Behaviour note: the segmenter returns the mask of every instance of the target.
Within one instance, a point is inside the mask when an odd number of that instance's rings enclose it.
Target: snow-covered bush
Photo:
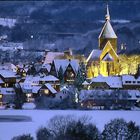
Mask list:
[[[37,106],[33,103],[25,103],[22,105],[22,109],[35,109],[36,107]]]

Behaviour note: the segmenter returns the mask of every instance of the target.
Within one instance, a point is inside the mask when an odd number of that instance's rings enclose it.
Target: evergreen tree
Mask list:
[[[79,66],[79,67],[75,80],[74,84],[78,89],[79,91],[81,89],[82,85],[82,84],[86,79],[86,68],[84,63],[81,63]]]
[[[26,95],[23,93],[21,88],[19,84],[16,84],[14,87],[16,93],[15,98],[15,102],[14,102],[17,109],[21,109],[23,104],[26,100]]]
[[[36,74],[36,70],[34,65],[31,65],[31,66],[28,71],[27,74],[30,75],[35,75]]]
[[[60,81],[61,84],[65,83],[64,82],[64,77],[63,68],[60,66],[58,73],[58,77]]]
[[[86,66],[83,61],[82,63],[81,61],[80,66],[81,72],[84,80],[86,80],[87,76]]]

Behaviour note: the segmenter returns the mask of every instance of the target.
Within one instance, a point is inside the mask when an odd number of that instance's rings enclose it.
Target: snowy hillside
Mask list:
[[[4,26],[8,26],[10,28],[14,26],[15,26],[16,22],[16,19],[4,18],[0,18],[0,25]]]

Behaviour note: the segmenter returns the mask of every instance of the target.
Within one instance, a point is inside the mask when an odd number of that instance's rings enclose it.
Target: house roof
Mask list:
[[[140,83],[136,82],[139,81],[140,81],[140,75],[138,78],[134,78],[136,77],[132,75],[122,75],[122,81],[124,85],[128,85],[126,84],[133,85],[140,85]],[[126,81],[131,81],[131,83],[126,83]],[[135,81],[135,83],[132,82]]]
[[[79,67],[79,60],[74,59],[76,60],[72,59],[70,62],[71,65],[74,71],[77,72]]]
[[[9,78],[16,77],[16,73],[12,72],[14,71],[8,70],[0,70],[0,75],[5,78]]]
[[[49,76],[45,76],[42,78],[40,78],[41,82],[42,80],[47,81],[59,81],[59,79],[52,75],[47,75]]]
[[[98,60],[99,60],[100,56],[102,52],[102,50],[94,49],[93,49],[88,57],[86,61],[88,62],[90,60],[95,60],[93,61]]]
[[[0,77],[0,84],[3,84],[4,82]]]
[[[70,64],[75,72],[77,72],[79,67],[79,60],[75,59],[70,60],[66,59],[56,59],[55,58],[54,63],[57,73],[59,70],[61,66],[63,70],[63,74],[65,72],[69,64]]]
[[[11,63],[3,63],[5,64],[1,64],[0,67],[1,70],[10,70],[14,72],[16,72],[17,69],[15,65]]]
[[[14,88],[0,88],[0,94],[7,95],[15,95],[15,91]]]
[[[42,87],[40,86],[33,86],[32,89],[32,93],[38,93],[39,89]]]
[[[44,64],[48,63],[52,63],[54,59],[58,59],[60,57],[64,56],[64,53],[62,52],[47,52],[45,59]]]
[[[43,63],[42,68],[46,68],[48,72],[50,72],[51,66],[50,64],[44,64]]]
[[[84,85],[88,85],[90,84],[86,81],[85,81],[81,84]]]
[[[111,88],[122,88],[122,84],[121,77],[117,76],[112,76],[104,77],[101,75],[100,75],[96,77],[91,80],[91,84],[93,82],[104,82],[108,84]]]
[[[49,76],[41,76],[43,77],[39,76],[26,76],[26,78],[24,82],[24,85],[28,84],[26,85],[32,85],[33,83],[37,83],[36,84],[40,81],[44,81],[48,82],[55,81],[53,82],[58,81],[59,81],[59,79],[52,75],[47,75]]]
[[[66,69],[69,64],[69,60],[67,59],[56,59],[55,58],[54,63],[57,73],[59,70],[61,66],[63,70],[63,74],[64,73]]]
[[[44,85],[48,88],[49,91],[50,89],[51,93],[56,94],[58,92],[51,86],[52,85],[48,83]]]

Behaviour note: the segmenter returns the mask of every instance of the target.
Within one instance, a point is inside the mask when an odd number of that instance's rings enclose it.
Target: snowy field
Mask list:
[[[12,116],[26,116],[27,118],[31,118],[29,122],[28,119],[26,123],[26,121],[20,121],[22,122],[17,121],[9,122],[4,120],[4,122],[0,121],[0,140],[9,140],[14,136],[20,135],[23,134],[30,133],[34,136],[37,129],[42,126],[46,126],[46,122],[52,117],[56,115],[74,115],[78,117],[86,115],[92,117],[92,119],[91,121],[101,130],[103,130],[104,124],[108,122],[110,119],[119,118],[123,118],[127,121],[131,121],[129,120],[135,121],[137,125],[140,125],[140,120],[139,115],[140,117],[140,111],[82,111],[64,110],[46,110],[48,111],[40,110],[0,110],[0,118],[2,118],[4,116],[8,118],[9,115],[9,117]]]

